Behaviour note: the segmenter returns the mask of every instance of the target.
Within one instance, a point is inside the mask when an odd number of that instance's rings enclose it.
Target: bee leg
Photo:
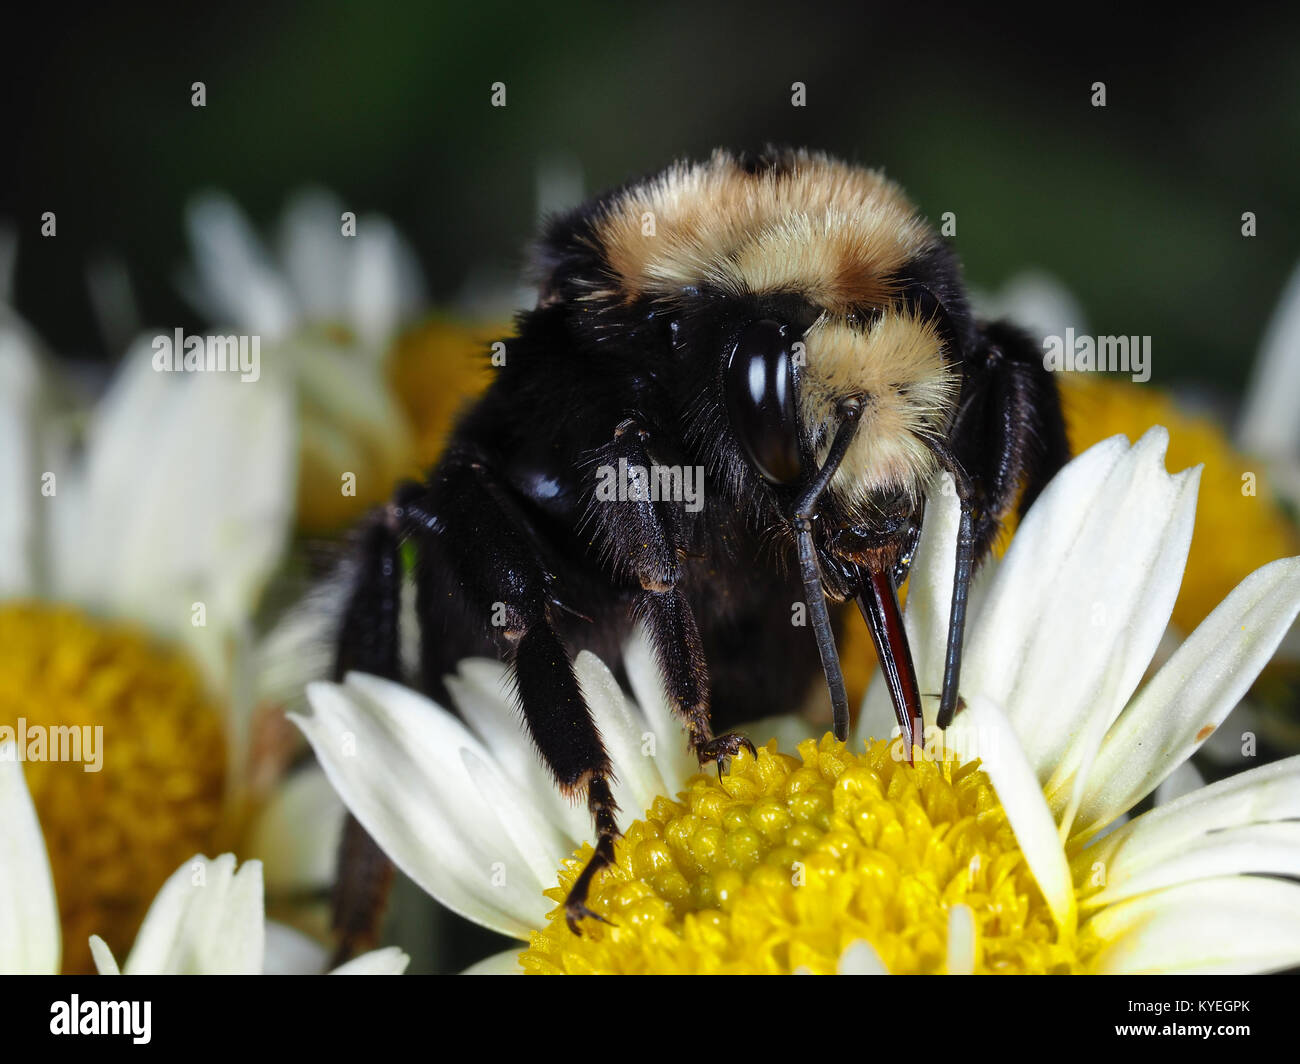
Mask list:
[[[1041,348],[1025,332],[1005,322],[984,323],[967,388],[952,431],[952,454],[971,481],[973,511],[973,558],[982,559],[992,547],[1004,519],[1018,504],[1023,515],[1044,487],[1069,458],[1069,447],[1058,389],[1050,371],[1043,366]]]
[[[400,678],[398,623],[401,591],[400,532],[392,506],[371,516],[361,530],[355,549],[357,568],[336,644],[333,679],[339,683],[349,671],[360,671],[396,680]],[[336,880],[331,898],[332,924],[337,943],[331,967],[340,965],[361,948],[374,945],[393,880],[394,867],[359,822],[349,813],[346,817],[338,851]]]
[[[943,466],[953,477],[960,505],[960,514],[942,689],[936,723],[942,729],[946,729],[963,703],[958,692],[969,587],[974,567],[976,544],[974,509],[975,501],[972,485],[954,455],[946,447],[936,446],[935,450]]]
[[[611,562],[617,582],[636,588],[632,615],[646,627],[672,705],[687,729],[690,745],[701,765],[716,761],[719,774],[742,747],[755,754],[753,742],[740,734],[712,735],[708,669],[699,628],[690,605],[678,585],[686,520],[685,499],[651,499],[630,491],[628,500],[592,502],[587,519],[595,532],[600,553]],[[613,439],[596,453],[594,461],[600,468],[653,470],[661,469],[651,449],[651,432],[636,419],[627,419],[616,428]]]
[[[961,506],[955,574],[942,693],[937,722],[940,728],[948,727],[962,703],[958,690],[968,589],[974,566],[991,550],[1004,521],[1018,501],[1022,515],[1070,455],[1058,389],[1048,370],[1042,364],[1041,350],[1026,333],[1002,321],[983,325],[968,388],[954,424],[951,451],[939,447],[938,454],[955,481]]]
[[[560,789],[571,797],[584,796],[596,829],[595,852],[577,878],[565,902],[566,921],[575,934],[583,917],[603,919],[586,904],[594,876],[613,862],[619,833],[611,788],[612,768],[606,749],[583,696],[567,650],[555,628],[553,612],[560,607],[555,572],[545,544],[515,492],[481,460],[447,463],[438,471],[425,499],[407,504],[411,530],[421,545],[420,567],[428,584],[426,601],[454,601],[467,625],[477,625],[512,667],[518,701],[527,730]]]

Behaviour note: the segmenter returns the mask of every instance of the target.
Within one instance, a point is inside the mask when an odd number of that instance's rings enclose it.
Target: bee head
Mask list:
[[[954,256],[898,188],[884,174],[805,151],[771,150],[754,158],[718,151],[704,163],[679,163],[654,177],[623,187],[552,223],[540,246],[541,304],[568,307],[576,330],[590,337],[593,351],[641,330],[646,314],[673,325],[674,377],[720,396],[715,408],[692,418],[703,447],[712,450],[719,466],[742,461],[744,475],[731,478],[738,501],[758,495],[789,517],[789,506],[826,464],[845,402],[857,403],[860,425],[824,493],[825,525],[869,525],[887,498],[919,499],[936,463],[926,441],[943,435],[953,416],[960,382],[959,356],[973,329]],[[725,436],[735,443],[722,454],[716,440]]]

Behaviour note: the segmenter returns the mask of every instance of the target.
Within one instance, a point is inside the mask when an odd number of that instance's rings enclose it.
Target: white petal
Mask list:
[[[614,769],[616,780],[613,790],[615,800],[626,817],[640,818],[657,796],[664,795],[668,788],[659,771],[653,753],[658,750],[657,739],[645,720],[634,714],[611,672],[596,655],[584,650],[574,660],[574,670]]]
[[[864,940],[858,940],[849,945],[841,955],[837,968],[837,975],[889,975],[888,970],[874,948]]]
[[[397,947],[387,947],[363,954],[333,970],[330,974],[335,975],[402,975],[406,970],[410,961],[410,956]]]
[[[1294,460],[1300,456],[1300,266],[1291,273],[1270,321],[1252,372],[1251,382],[1240,414],[1238,440],[1245,451],[1270,457],[1282,457]]]
[[[290,716],[307,736],[333,786],[384,852],[426,891],[462,916],[519,939],[543,921],[551,906],[494,811],[482,801],[460,753],[466,748],[488,763],[492,756],[457,720],[428,699],[400,685],[353,673],[344,687],[318,682],[307,689],[313,717]]]
[[[632,693],[656,738],[656,759],[660,773],[668,789],[667,794],[673,797],[684,788],[687,781],[699,771],[698,761],[690,751],[682,722],[673,709],[650,640],[643,627],[638,625],[633,636],[624,647],[624,663]]]
[[[1107,943],[1095,957],[1095,970],[1104,974],[1191,973],[1237,974],[1273,971],[1300,964],[1300,886],[1270,879],[1245,876],[1198,881],[1122,902],[1095,915],[1082,932],[1093,932]]]
[[[43,835],[25,782],[15,743],[10,740],[0,744],[0,974],[58,974],[61,958],[61,936],[57,903]]]
[[[152,368],[150,345],[142,342],[131,352],[114,385],[98,409],[88,445],[86,523],[95,530],[71,570],[66,594],[191,639],[200,658],[219,659],[227,653],[223,642],[230,630],[246,620],[286,545],[292,514],[297,457],[291,394],[270,376],[248,384],[231,375],[158,373]],[[206,604],[206,626],[191,625],[191,607],[196,601]]]
[[[360,221],[355,245],[350,282],[350,318],[364,345],[375,351],[382,351],[394,332],[420,306],[424,286],[417,257],[389,221],[381,217],[369,216]]]
[[[1154,799],[1156,805],[1166,804],[1205,786],[1205,779],[1190,760],[1181,765],[1156,788]]]
[[[265,925],[265,939],[263,975],[296,975],[319,974],[327,963],[327,951],[320,943],[292,927],[268,919]]]
[[[272,896],[323,889],[334,882],[338,849],[346,810],[321,768],[313,766],[294,773],[282,782],[258,814],[248,839],[247,854],[262,861],[265,886]]]
[[[126,974],[261,974],[265,950],[263,892],[260,862],[247,860],[236,873],[234,855],[225,854],[213,860],[197,855],[183,864],[166,882],[152,903],[124,967]]]
[[[1077,834],[1085,837],[1151,792],[1166,776],[1187,759],[1226,716],[1249,687],[1300,610],[1300,559],[1281,559],[1253,572],[1220,604],[1146,686],[1109,731],[1088,776],[1087,795],[1079,810]]]
[[[231,324],[271,340],[284,334],[294,325],[296,313],[288,286],[276,270],[248,220],[230,197],[212,192],[191,203],[186,212],[186,226],[194,253],[194,274],[183,279],[183,286],[191,300],[214,322]]]
[[[520,975],[525,973],[519,963],[520,951],[516,948],[490,956],[476,963],[462,973],[464,975]]]
[[[982,695],[1005,707],[1040,781],[1065,776],[1089,753],[1138,684],[1160,640],[1175,602],[1191,536],[1198,470],[1171,477],[1163,468],[1168,433],[1156,426],[1130,449],[1119,438],[1102,442],[1069,464],[1042,493],[1019,529],[997,573],[987,602],[971,623],[971,638],[963,668],[963,696]]]
[[[1188,794],[1146,812],[1092,843],[1073,858],[1072,869],[1076,882],[1084,882],[1097,866],[1109,870],[1108,877],[1131,875],[1177,857],[1212,834],[1251,825],[1262,825],[1300,817],[1300,757],[1294,757],[1238,774]]]
[[[462,759],[481,800],[493,810],[502,827],[533,875],[533,881],[528,885],[540,891],[555,884],[562,862],[571,855],[574,848],[560,827],[547,820],[519,787],[496,766],[487,762],[468,749],[461,749]]]
[[[0,598],[16,598],[38,592],[37,560],[40,506],[51,501],[42,495],[40,459],[39,427],[41,387],[39,367],[24,327],[0,305]]]
[[[974,974],[976,960],[976,930],[973,913],[969,906],[959,903],[952,906],[949,912],[947,971],[950,975]]]
[[[299,390],[299,401],[305,413],[302,422],[302,451],[316,465],[324,469],[374,471],[374,476],[389,476],[412,461],[411,430],[406,415],[383,373],[360,347],[336,345],[303,335],[276,345],[274,357],[286,360],[295,370],[291,378]]]
[[[1267,726],[1265,715],[1246,698],[1234,708],[1223,722],[1205,741],[1199,752],[1206,758],[1220,766],[1227,767],[1243,768],[1248,760],[1254,756],[1255,741]]]
[[[277,244],[278,252],[303,318],[312,322],[344,322],[347,316],[348,263],[355,238],[344,235],[342,229],[342,203],[331,192],[311,187],[296,193],[281,218]]]
[[[1080,336],[1088,331],[1086,319],[1081,306],[1067,287],[1054,275],[1038,269],[1027,269],[1009,278],[996,294],[974,294],[974,301],[981,316],[987,319],[1005,317],[1025,328],[1037,340],[1053,335],[1062,337],[1070,327]]]
[[[539,810],[546,820],[561,830],[570,850],[589,837],[593,824],[583,804],[570,802],[562,795],[543,763],[525,728],[514,702],[513,681],[506,666],[491,659],[465,659],[459,663],[457,675],[445,677],[449,692],[466,722],[487,748],[505,776],[514,781],[529,797],[530,805]]]
[[[1175,854],[1155,863],[1146,855],[1134,854],[1130,847],[1122,848],[1111,863],[1105,865],[1106,885],[1100,892],[1081,899],[1083,907],[1089,910],[1135,896],[1194,881],[1246,874],[1300,877],[1300,823],[1269,823],[1243,826],[1203,835],[1188,843]]]
[[[1073,929],[1076,914],[1075,897],[1069,869],[1054,819],[1044,799],[1036,776],[1006,715],[991,701],[977,695],[958,716],[944,735],[945,747],[959,755],[962,761],[981,760],[981,767],[988,775],[1028,864],[1059,927]]]
[[[121,975],[120,968],[110,949],[101,937],[97,935],[91,935],[88,940],[93,960],[99,975]]]

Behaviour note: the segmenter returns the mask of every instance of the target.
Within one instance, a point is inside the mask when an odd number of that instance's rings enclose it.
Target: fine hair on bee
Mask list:
[[[961,505],[949,637],[936,721],[946,727],[960,705],[960,667],[967,589],[1008,515],[1031,502],[1069,454],[1058,393],[1035,342],[1015,325],[974,318],[953,249],[882,172],[807,151],[770,149],[755,155],[719,151],[608,192],[546,222],[532,257],[538,302],[520,314],[489,389],[463,411],[441,459],[423,481],[406,483],[356,533],[356,576],[341,620],[334,674],[356,669],[407,682],[449,705],[444,679],[464,656],[493,655],[510,664],[523,723],[560,789],[588,804],[596,832],[595,849],[565,901],[569,926],[600,916],[586,905],[593,878],[612,862],[619,830],[611,783],[615,771],[574,676],[571,655],[584,648],[599,653],[621,677],[621,647],[638,624],[651,642],[669,700],[700,763],[724,763],[751,742],[721,728],[798,708],[815,680],[829,687],[835,736],[847,738],[850,715],[834,637],[843,604],[852,599],[867,622],[908,755],[923,743],[922,702],[897,596],[921,531],[927,486],[942,472],[952,476]],[[640,490],[598,495],[595,487],[610,470],[703,470],[703,493],[693,504]],[[420,667],[406,676],[398,652],[403,545],[409,545],[420,638]],[[339,912],[343,953],[359,945],[367,920]],[[340,909],[365,909],[374,891],[339,888]],[[805,602],[813,634],[791,625],[792,603]],[[354,856],[365,831],[350,823],[346,848]]]

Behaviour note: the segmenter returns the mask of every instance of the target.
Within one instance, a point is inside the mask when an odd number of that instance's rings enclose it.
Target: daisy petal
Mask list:
[[[840,958],[837,968],[837,975],[889,975],[888,970],[874,948],[864,940],[857,940],[846,948]]]
[[[517,949],[505,951],[488,957],[476,963],[462,973],[466,975],[521,975],[525,973],[517,961],[521,952]]]
[[[323,771],[313,766],[295,773],[278,786],[257,816],[248,844],[247,855],[262,860],[265,885],[272,896],[323,889],[333,883],[340,839],[346,811]]]
[[[1229,777],[1142,814],[1080,851],[1071,862],[1075,882],[1082,882],[1098,863],[1103,868],[1132,874],[1177,856],[1210,834],[1244,826],[1300,819],[1300,755]]]
[[[330,972],[331,975],[402,975],[406,970],[410,961],[410,956],[397,947],[387,947],[360,955]]]
[[[623,658],[632,694],[656,738],[656,763],[668,789],[663,793],[672,797],[683,789],[688,779],[699,771],[697,759],[690,751],[681,720],[674,711],[666,690],[650,639],[639,625],[624,649]]]
[[[50,503],[40,495],[42,470],[37,421],[41,388],[39,366],[25,329],[0,306],[0,597],[20,597],[38,592],[39,506]]]
[[[1040,784],[1006,715],[988,699],[976,696],[958,716],[944,734],[945,746],[966,761],[979,759],[992,784],[1029,866],[1059,927],[1073,929],[1076,913],[1074,891],[1069,869],[1054,819],[1043,797]]]
[[[124,967],[125,974],[261,974],[265,951],[262,870],[259,861],[246,861],[236,873],[234,855],[225,854],[213,860],[197,855],[185,863],[168,879],[152,903]]]
[[[97,935],[90,935],[89,940],[89,946],[98,974],[103,975],[121,975],[120,968],[110,949],[101,937]]]
[[[1201,880],[1125,901],[1099,912],[1081,930],[1105,943],[1094,958],[1096,972],[1107,974],[1177,973],[1184,974],[1218,973],[1232,974],[1274,971],[1300,964],[1300,886],[1276,880],[1246,876]]]
[[[1199,747],[1234,707],[1271,656],[1281,638],[1300,611],[1300,558],[1274,561],[1247,577],[1204,621],[1138,695],[1108,733],[1088,774],[1087,795],[1079,809],[1077,835],[1084,838],[1142,799]],[[1054,807],[1062,802],[1058,793],[1050,795]]]
[[[293,928],[269,919],[265,924],[265,947],[263,975],[295,975],[318,974],[323,970],[327,960],[327,953],[324,947],[314,939]]]
[[[424,697],[400,685],[358,674],[350,674],[345,686],[317,682],[307,688],[313,711],[311,718],[289,715],[306,735],[336,791],[389,858],[424,889],[459,914],[502,933],[522,938],[545,918],[550,906],[493,810],[483,801],[465,801],[465,795],[478,793],[460,752],[466,748],[486,763],[492,757],[458,720]],[[498,863],[505,864],[505,877],[499,875]]]
[[[337,321],[346,310],[345,295],[348,277],[347,263],[353,240],[342,233],[342,203],[332,194],[317,187],[297,192],[286,208],[279,224],[276,247],[303,318],[315,322]]]
[[[949,925],[947,973],[951,975],[974,974],[976,959],[976,929],[973,912],[968,905],[958,903],[953,905],[949,912]]]
[[[61,958],[61,935],[57,903],[43,835],[24,778],[15,743],[10,740],[0,744],[0,974],[58,974]]]
[[[1296,410],[1296,398],[1300,393],[1300,301],[1300,266],[1291,274],[1270,322],[1252,373],[1252,377],[1239,419],[1239,441],[1245,451],[1270,457],[1292,458],[1300,454],[1300,422]]]
[[[443,678],[453,699],[466,722],[488,749],[504,775],[526,792],[533,807],[545,811],[546,819],[562,829],[570,850],[591,832],[591,819],[585,808],[564,798],[544,765],[514,705],[514,687],[507,666],[492,659],[477,658],[460,661],[457,674]]]
[[[1099,739],[1141,680],[1163,633],[1176,598],[1192,532],[1198,470],[1170,477],[1163,466],[1168,434],[1156,426],[1130,449],[1118,438],[1101,442],[1065,467],[1038,499],[1014,538],[981,611],[972,620],[972,636],[963,669],[962,690],[968,700],[977,693],[1004,707],[1041,782],[1069,770],[1088,749],[1087,735]]]
[[[1167,804],[1185,795],[1205,787],[1205,779],[1190,759],[1181,765],[1156,788],[1154,799],[1156,805]]]
[[[633,817],[639,817],[667,787],[656,765],[657,738],[644,721],[635,718],[614,676],[598,657],[588,651],[581,651],[574,660],[574,671],[614,768],[616,782],[613,789],[614,797],[620,808]]]
[[[183,278],[182,288],[210,320],[231,323],[242,329],[273,339],[285,334],[293,325],[295,315],[291,293],[271,262],[264,247],[245,216],[230,197],[214,193],[202,197],[190,205],[186,212],[186,226],[193,249],[195,275]]]
[[[1088,909],[1109,905],[1128,898],[1199,880],[1246,874],[1300,877],[1300,823],[1273,823],[1247,826],[1207,834],[1189,843],[1177,854],[1155,863],[1141,855],[1134,855],[1135,859],[1126,861],[1132,851],[1126,848],[1119,852],[1115,861],[1105,867],[1106,887],[1099,892],[1081,899],[1081,904]]]
[[[424,286],[417,257],[388,220],[381,217],[368,217],[360,227],[351,264],[350,319],[364,345],[372,351],[382,352],[394,331],[420,304]]]
[[[228,375],[158,373],[152,368],[149,344],[141,343],[130,353],[114,385],[97,410],[88,450],[86,523],[98,531],[91,546],[72,559],[65,595],[188,637],[198,655],[222,676],[228,631],[244,622],[280,557],[291,523],[296,465],[295,419],[290,392],[269,378],[248,384]],[[188,624],[193,602],[206,604],[206,626]],[[186,448],[158,448],[158,439],[187,439]]]

